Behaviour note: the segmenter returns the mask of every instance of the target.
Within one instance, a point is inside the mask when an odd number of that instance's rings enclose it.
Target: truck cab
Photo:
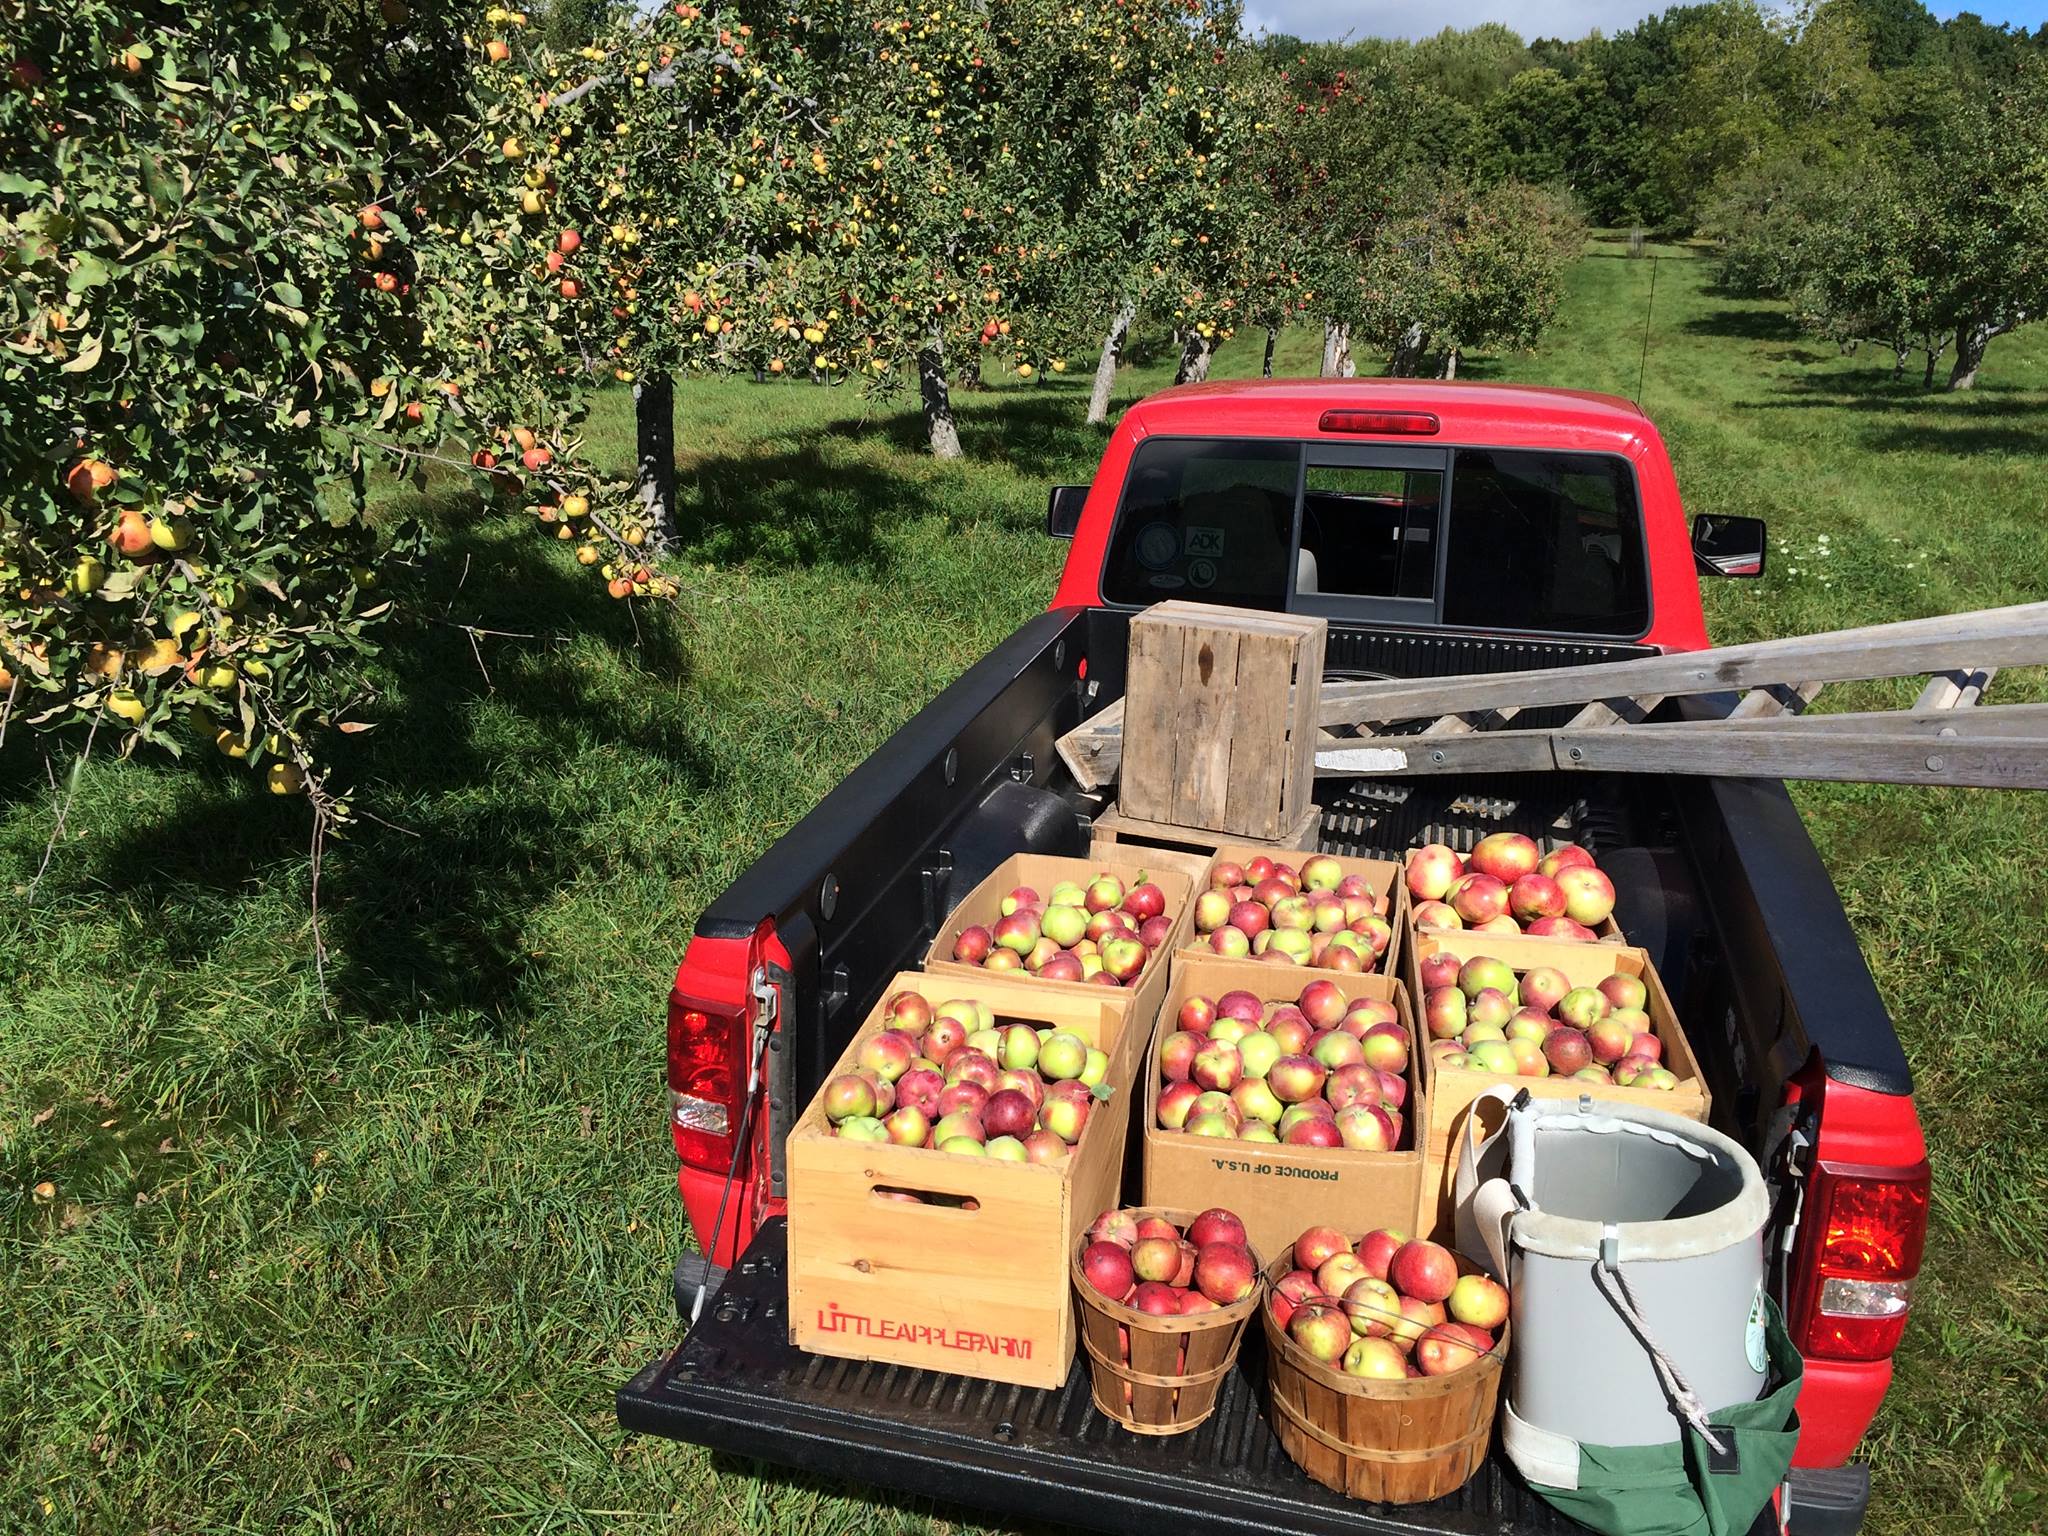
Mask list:
[[[669,1125],[697,1250],[677,1262],[682,1341],[620,1390],[624,1426],[1011,1514],[1112,1531],[1147,1529],[1163,1512],[1188,1530],[1549,1530],[1570,1528],[1496,1459],[1454,1498],[1395,1510],[1352,1504],[1308,1482],[1278,1450],[1250,1384],[1235,1382],[1201,1431],[1143,1444],[1092,1412],[1082,1371],[1055,1393],[801,1355],[787,1341],[781,1139],[891,974],[913,966],[958,899],[1014,852],[1084,855],[1106,797],[1082,790],[1061,765],[1056,740],[1121,697],[1129,616],[1168,597],[1315,614],[1327,618],[1326,676],[1408,677],[1531,670],[1707,647],[1698,573],[1760,573],[1763,527],[1748,518],[1686,518],[1668,454],[1651,421],[1629,401],[1571,391],[1389,380],[1202,383],[1138,403],[1115,428],[1091,485],[1052,491],[1048,532],[1073,541],[1051,606],[945,689],[700,913],[668,1002]],[[1495,829],[1587,844],[1616,878],[1622,924],[1665,976],[1714,1095],[1716,1124],[1751,1148],[1772,1183],[1767,1275],[1807,1362],[1789,1528],[1803,1536],[1858,1528],[1869,1494],[1855,1451],[1888,1384],[1925,1233],[1928,1173],[1906,1062],[1827,874],[1781,784],[1759,780],[1505,773],[1452,780],[1322,780],[1321,849],[1390,859],[1427,840],[1465,848]],[[1728,698],[1662,705],[1669,714],[1725,712]]]

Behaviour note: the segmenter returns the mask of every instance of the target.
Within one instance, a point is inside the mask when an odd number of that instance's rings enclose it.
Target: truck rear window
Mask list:
[[[1103,579],[1105,596],[1111,602],[1144,605],[1177,597],[1255,608],[1284,609],[1300,473],[1300,446],[1294,442],[1151,439],[1137,448],[1110,542]]]
[[[1631,636],[1647,631],[1650,617],[1641,515],[1632,467],[1616,456],[1592,453],[1466,448],[1420,453],[1388,447],[1378,465],[1371,450],[1348,448],[1344,464],[1326,462],[1332,446],[1278,440],[1156,439],[1138,445],[1112,533],[1103,576],[1103,596],[1111,603],[1143,605],[1175,597],[1257,608],[1285,608],[1296,593],[1313,595],[1312,610],[1361,621],[1428,622],[1479,629]]]

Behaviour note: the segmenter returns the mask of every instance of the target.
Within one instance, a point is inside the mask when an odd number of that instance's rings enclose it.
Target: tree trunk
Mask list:
[[[1273,364],[1277,338],[1277,327],[1268,326],[1266,332],[1262,370],[1262,378],[1273,378]]]
[[[666,373],[650,373],[636,379],[632,389],[636,429],[636,494],[650,543],[658,553],[675,541],[674,398],[671,378]]]
[[[1101,423],[1106,420],[1120,356],[1131,325],[1135,318],[1135,305],[1126,299],[1120,304],[1113,317],[1101,351],[1086,419],[1089,424]]]
[[[1955,339],[1956,354],[1948,381],[1949,391],[1967,390],[1974,387],[1986,347],[1996,332],[1991,325],[1979,322],[1959,326]]]
[[[1326,317],[1324,346],[1320,373],[1322,377],[1350,376],[1349,326]]]
[[[1895,357],[1895,363],[1892,375],[1893,383],[1901,382],[1909,353],[1911,349],[1909,344],[1898,343],[1893,345]]]
[[[1390,365],[1391,375],[1398,377],[1415,377],[1420,369],[1429,338],[1420,321],[1414,321],[1404,332],[1394,351]]]
[[[1203,382],[1206,378],[1215,348],[1214,339],[1202,337],[1198,331],[1190,330],[1186,334],[1175,379],[1175,385]]]
[[[1446,349],[1443,355],[1438,372],[1438,378],[1451,380],[1456,378],[1460,352],[1459,348],[1454,345]]]
[[[951,405],[942,338],[935,330],[917,356],[921,399],[930,448],[935,457],[943,459],[960,458],[962,451]]]

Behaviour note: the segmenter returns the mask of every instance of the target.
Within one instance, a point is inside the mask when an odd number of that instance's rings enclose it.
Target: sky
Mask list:
[[[1490,21],[1505,23],[1525,36],[1579,37],[1596,28],[1608,34],[1629,27],[1644,16],[1662,11],[1673,0],[1545,0],[1539,4],[1509,0],[1320,0],[1247,0],[1246,17],[1249,30],[1287,32],[1313,41],[1370,36],[1422,37],[1449,27],[1466,28]],[[1993,24],[2004,22],[2032,29],[2048,20],[2048,0],[1983,0],[1979,4],[1930,6],[1938,16],[1947,17],[1967,8]]]

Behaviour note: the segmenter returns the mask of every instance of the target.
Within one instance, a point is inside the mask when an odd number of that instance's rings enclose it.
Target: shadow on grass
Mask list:
[[[389,1019],[473,1010],[501,1024],[544,979],[528,931],[535,916],[588,867],[590,827],[598,812],[564,776],[593,741],[672,776],[662,793],[688,795],[706,788],[713,774],[678,710],[633,706],[631,675],[654,675],[670,693],[688,673],[688,659],[658,612],[611,600],[599,582],[556,565],[528,530],[479,523],[467,498],[446,495],[424,508],[437,539],[421,567],[391,582],[402,616],[376,636],[383,653],[375,668],[386,689],[374,713],[377,730],[325,744],[337,777],[388,823],[364,820],[328,847],[319,895],[331,993],[341,1013]],[[199,962],[217,939],[218,902],[162,903],[163,892],[200,890],[228,900],[266,870],[303,871],[310,831],[304,803],[267,796],[250,777],[210,764],[199,770],[215,781],[166,819],[137,818],[95,850],[88,884],[109,899],[159,904],[167,958]],[[616,667],[536,657],[565,637],[603,643]]]
[[[1782,310],[1758,305],[1744,307],[1728,304],[1709,313],[1688,318],[1681,328],[1689,335],[1725,339],[1764,341],[1784,341],[1798,339],[1797,326]]]
[[[970,500],[929,457],[925,424],[916,403],[902,398],[860,411],[861,396],[852,395],[847,413],[778,439],[781,451],[692,457],[679,462],[677,528],[689,558],[720,564],[749,564],[780,568],[828,565],[875,575],[887,574],[893,560],[888,534],[906,524],[930,518],[956,518],[970,510]],[[1061,378],[1032,386],[954,394],[955,418],[967,466],[1005,468],[1027,480],[1045,483],[1091,474],[1111,428],[1084,422],[1088,381]],[[862,451],[880,441],[919,468],[907,473],[897,462]],[[1016,516],[1018,530],[1037,525],[1036,500]],[[971,495],[971,510],[979,517],[989,509],[985,492]]]

